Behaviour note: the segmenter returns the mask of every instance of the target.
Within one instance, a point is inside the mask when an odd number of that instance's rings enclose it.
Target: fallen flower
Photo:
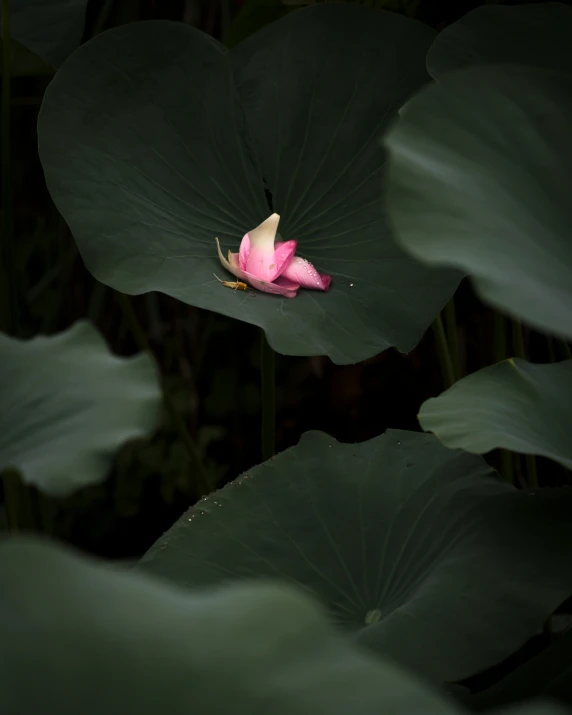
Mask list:
[[[224,267],[237,278],[260,291],[284,296],[290,298],[295,297],[300,287],[326,291],[330,288],[331,276],[318,273],[310,262],[294,255],[298,241],[275,242],[280,216],[274,213],[253,230],[245,234],[241,242],[238,254],[228,251],[228,261],[222,253],[218,237],[216,241],[219,259]]]

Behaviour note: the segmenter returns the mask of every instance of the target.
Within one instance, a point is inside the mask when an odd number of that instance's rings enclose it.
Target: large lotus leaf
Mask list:
[[[0,546],[0,687],[3,714],[9,715],[53,714],[64,715],[92,715],[134,713],[141,715],[219,715],[226,713],[241,715],[451,715],[459,712],[458,708],[424,688],[394,666],[372,658],[332,630],[320,608],[303,593],[277,584],[240,585],[229,589],[192,593],[166,586],[132,572],[123,572],[93,563],[67,551],[36,541],[17,539]]]
[[[393,345],[403,351],[411,350],[457,286],[460,273],[437,271],[412,260],[392,241],[380,195],[383,152],[377,140],[389,118],[413,91],[427,81],[424,56],[435,34],[429,27],[392,13],[337,3],[299,9],[252,36],[230,52],[210,37],[181,23],[157,22],[135,23],[106,32],[81,47],[61,68],[46,93],[38,124],[40,154],[50,192],[73,232],[88,269],[102,282],[132,295],[153,290],[263,327],[273,348],[285,354],[329,355],[337,364],[363,360]],[[302,290],[295,299],[236,293],[221,286],[212,273],[221,274],[214,238],[220,237],[223,251],[237,250],[243,234],[260,223],[273,210],[281,214],[280,232],[283,239],[299,239],[298,252],[334,278],[328,294]],[[272,193],[272,210],[264,190]]]
[[[572,630],[569,630],[553,644],[515,670],[502,680],[488,689],[473,695],[464,694],[458,699],[474,711],[480,711],[542,696],[558,699],[568,704],[572,704]]]
[[[553,459],[568,468],[572,468],[572,402],[572,359],[556,364],[535,365],[516,357],[483,369],[462,379],[438,397],[427,400],[421,407],[419,421],[424,430],[433,432],[446,447],[463,449],[475,453],[485,453],[496,448],[504,448],[521,453],[540,455]]]
[[[493,664],[516,650],[572,591],[572,574],[569,568],[572,494],[551,491],[530,497],[495,477],[482,458],[443,447],[433,435],[393,430],[362,444],[341,444],[321,432],[307,433],[295,447],[262,464],[191,508],[143,558],[139,568],[185,586],[203,586],[234,579],[269,576],[291,580],[319,596],[340,628],[354,634],[358,642],[439,681],[457,681]]]
[[[572,7],[558,2],[544,2],[507,7],[499,5],[487,5],[476,8],[438,34],[427,56],[427,69],[435,79],[440,80],[445,73],[451,70],[483,63],[512,63],[572,73],[572,48],[569,40],[572,30]]]
[[[40,58],[51,67],[56,68],[79,46],[83,33],[87,0],[10,0],[10,36]],[[24,70],[31,61],[24,55]],[[19,60],[19,54],[14,59]]]
[[[20,340],[0,334],[0,470],[11,467],[21,471],[24,481],[54,495],[64,496],[84,486],[102,481],[105,477],[116,450],[126,440],[153,430],[160,416],[161,394],[155,365],[149,356],[141,355],[127,359],[111,355],[99,333],[87,321],[80,321],[66,331],[49,337],[41,336],[28,340]]]
[[[536,327],[570,338],[572,334],[572,205],[567,188],[572,182],[572,76],[530,68],[488,66],[453,71],[409,101],[401,113],[401,121],[390,130],[385,140],[390,150],[386,204],[399,242],[419,259],[433,264],[457,266],[471,275],[481,298]]]

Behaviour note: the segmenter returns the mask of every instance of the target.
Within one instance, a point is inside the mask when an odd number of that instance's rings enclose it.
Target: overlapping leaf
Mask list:
[[[554,459],[566,467],[572,468],[572,405],[570,399],[572,392],[572,360],[554,364],[534,365],[518,357],[481,370],[462,379],[438,397],[427,400],[421,407],[419,421],[423,428],[436,434],[442,443],[451,448],[459,448],[476,453],[485,453],[499,447],[522,453],[540,455]]]
[[[130,294],[158,290],[194,305],[214,310],[263,327],[273,348],[282,353],[303,355],[327,354],[337,363],[358,362],[394,345],[404,352],[412,349],[459,283],[459,272],[430,269],[409,258],[393,241],[380,195],[383,152],[377,139],[391,117],[412,92],[428,80],[424,59],[435,33],[430,28],[397,14],[345,4],[330,3],[297,10],[239,44],[229,53],[213,39],[183,24],[162,22],[137,23],[106,32],[80,48],[62,67],[47,91],[39,120],[39,149],[50,192],[72,230],[88,269],[101,281]],[[219,236],[224,251],[237,250],[241,237],[274,210],[281,214],[281,238],[298,240],[298,253],[333,277],[333,287],[327,294],[304,291],[293,300],[266,295],[237,294],[223,288],[212,274],[220,272],[213,238]]]
[[[0,335],[0,399],[2,406],[0,413],[0,471],[11,466],[21,472],[24,481],[54,495],[66,495],[81,487],[101,481],[105,478],[116,449],[128,439],[151,431],[157,423],[161,406],[161,393],[154,364],[149,356],[142,355],[128,359],[111,356],[101,336],[88,322],[80,321],[65,332],[49,337],[41,336],[26,341]]]
[[[492,665],[509,655],[538,630],[549,613],[569,595],[572,583],[568,562],[572,524],[569,517],[572,495],[556,490],[530,497],[495,477],[480,457],[444,448],[432,435],[391,430],[380,437],[361,444],[341,444],[322,433],[307,433],[296,447],[259,466],[189,510],[144,557],[139,568],[185,586],[205,586],[230,580],[271,576],[292,581],[317,595],[328,607],[332,620],[363,644],[441,682],[459,680]]]
[[[476,8],[440,32],[437,36],[427,55],[427,69],[435,79],[440,80],[446,72],[464,67],[492,63],[507,63],[572,73],[572,49],[569,36],[572,32],[572,7],[558,1],[517,5],[513,7],[498,5],[486,5]]]
[[[56,68],[79,46],[83,33],[87,0],[10,0],[9,6],[10,16],[10,33],[11,37],[50,66]],[[22,60],[23,64],[17,63],[15,67],[17,73],[25,73],[34,67],[29,57],[16,55],[17,60]],[[42,67],[35,65],[36,72]]]
[[[28,715],[41,712],[60,715],[137,713],[141,715],[218,715],[231,712],[235,715],[390,715],[453,715],[459,712],[455,706],[421,686],[391,664],[375,660],[332,631],[319,607],[302,593],[279,585],[246,585],[230,589],[192,593],[164,586],[140,575],[103,567],[52,546],[20,539],[0,545],[0,686],[3,712],[12,715]]]
[[[385,140],[390,152],[386,204],[398,241],[415,256],[430,264],[455,266],[469,273],[481,298],[534,326],[568,338],[572,337],[572,206],[567,188],[572,182],[572,74],[504,65],[462,69],[445,74],[438,83],[424,89],[403,108],[400,121],[389,132]]]

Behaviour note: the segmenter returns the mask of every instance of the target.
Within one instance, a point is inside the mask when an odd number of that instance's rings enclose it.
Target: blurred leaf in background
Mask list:
[[[79,488],[103,480],[118,448],[128,440],[154,430],[158,423],[162,398],[156,367],[149,355],[141,355],[128,360],[111,355],[104,341],[93,326],[86,321],[81,321],[65,332],[50,337],[40,336],[27,341],[0,335],[0,393],[2,397],[2,410],[0,414],[0,470],[15,469],[20,473],[25,483],[35,485],[43,491],[56,496],[66,496]]]
[[[11,71],[12,75],[47,74],[59,67],[63,62],[80,44],[84,29],[87,0],[10,0],[10,34],[13,41]]]

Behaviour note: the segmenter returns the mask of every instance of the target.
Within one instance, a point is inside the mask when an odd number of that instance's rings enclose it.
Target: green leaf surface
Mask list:
[[[421,407],[419,421],[424,430],[433,432],[448,448],[460,448],[470,452],[482,454],[497,448],[503,448],[522,453],[549,457],[572,470],[572,405],[570,399],[572,392],[572,360],[551,364],[532,364],[517,357],[480,370],[460,380],[438,397],[427,400]]]
[[[503,65],[462,69],[448,73],[439,82],[422,90],[401,110],[401,119],[388,133],[385,140],[390,152],[386,204],[398,241],[416,257],[430,264],[454,266],[472,275],[476,290],[485,301],[536,327],[571,339],[572,335],[572,243],[570,236],[572,209],[568,188],[572,182],[572,76],[543,70]]]
[[[440,80],[446,72],[464,67],[489,63],[511,63],[572,73],[572,47],[570,41],[572,30],[572,7],[559,2],[544,2],[514,6],[490,5],[478,7],[447,27],[438,34],[427,55],[427,69],[435,79]]]
[[[10,0],[10,36],[53,68],[59,67],[64,61],[80,44],[83,33],[87,0]]]
[[[328,609],[333,621],[364,645],[440,682],[460,680],[496,663],[513,652],[542,626],[544,619],[571,593],[572,575],[568,567],[572,534],[571,493],[553,490],[534,496],[519,492],[495,476],[480,457],[444,448],[432,435],[392,430],[377,438],[360,444],[341,444],[321,432],[306,433],[299,444],[249,472],[191,508],[142,559],[139,568],[185,586],[205,586],[235,579],[275,577],[295,582],[319,597]]]
[[[24,481],[54,495],[65,496],[80,488],[104,480],[117,448],[128,439],[145,434],[154,429],[159,417],[162,397],[154,362],[147,354],[125,359],[110,354],[102,338],[88,321],[79,321],[68,330],[50,337],[42,336],[27,340],[20,340],[0,334],[0,398],[2,405],[0,413],[0,471],[9,467],[20,470]]]
[[[36,541],[15,539],[0,545],[0,687],[3,712],[10,715],[40,713],[64,715],[92,715],[134,713],[141,715],[220,715],[227,712],[238,715],[452,715],[460,712],[454,705],[421,686],[391,664],[377,661],[334,632],[316,603],[294,589],[275,584],[243,585],[228,589],[189,593],[157,583],[143,576],[98,565],[65,550]]]
[[[339,365],[360,361],[392,346],[406,352],[412,349],[460,282],[458,271],[432,269],[414,261],[393,242],[380,195],[384,154],[377,140],[390,118],[413,91],[428,80],[424,59],[435,32],[429,27],[392,13],[335,2],[297,10],[247,39],[230,52],[210,37],[181,23],[155,22],[135,23],[106,32],[81,47],[62,67],[46,92],[38,124],[40,155],[52,197],[71,228],[88,269],[101,281],[131,295],[156,290],[193,304],[263,327],[274,350],[293,355],[327,355]],[[302,291],[294,300],[258,293],[256,297],[227,290],[212,275],[221,271],[214,239],[219,236],[223,251],[237,251],[242,237],[275,210],[281,215],[281,239],[298,239],[298,253],[334,278],[329,293]],[[272,211],[265,194],[265,187],[272,193]]]

